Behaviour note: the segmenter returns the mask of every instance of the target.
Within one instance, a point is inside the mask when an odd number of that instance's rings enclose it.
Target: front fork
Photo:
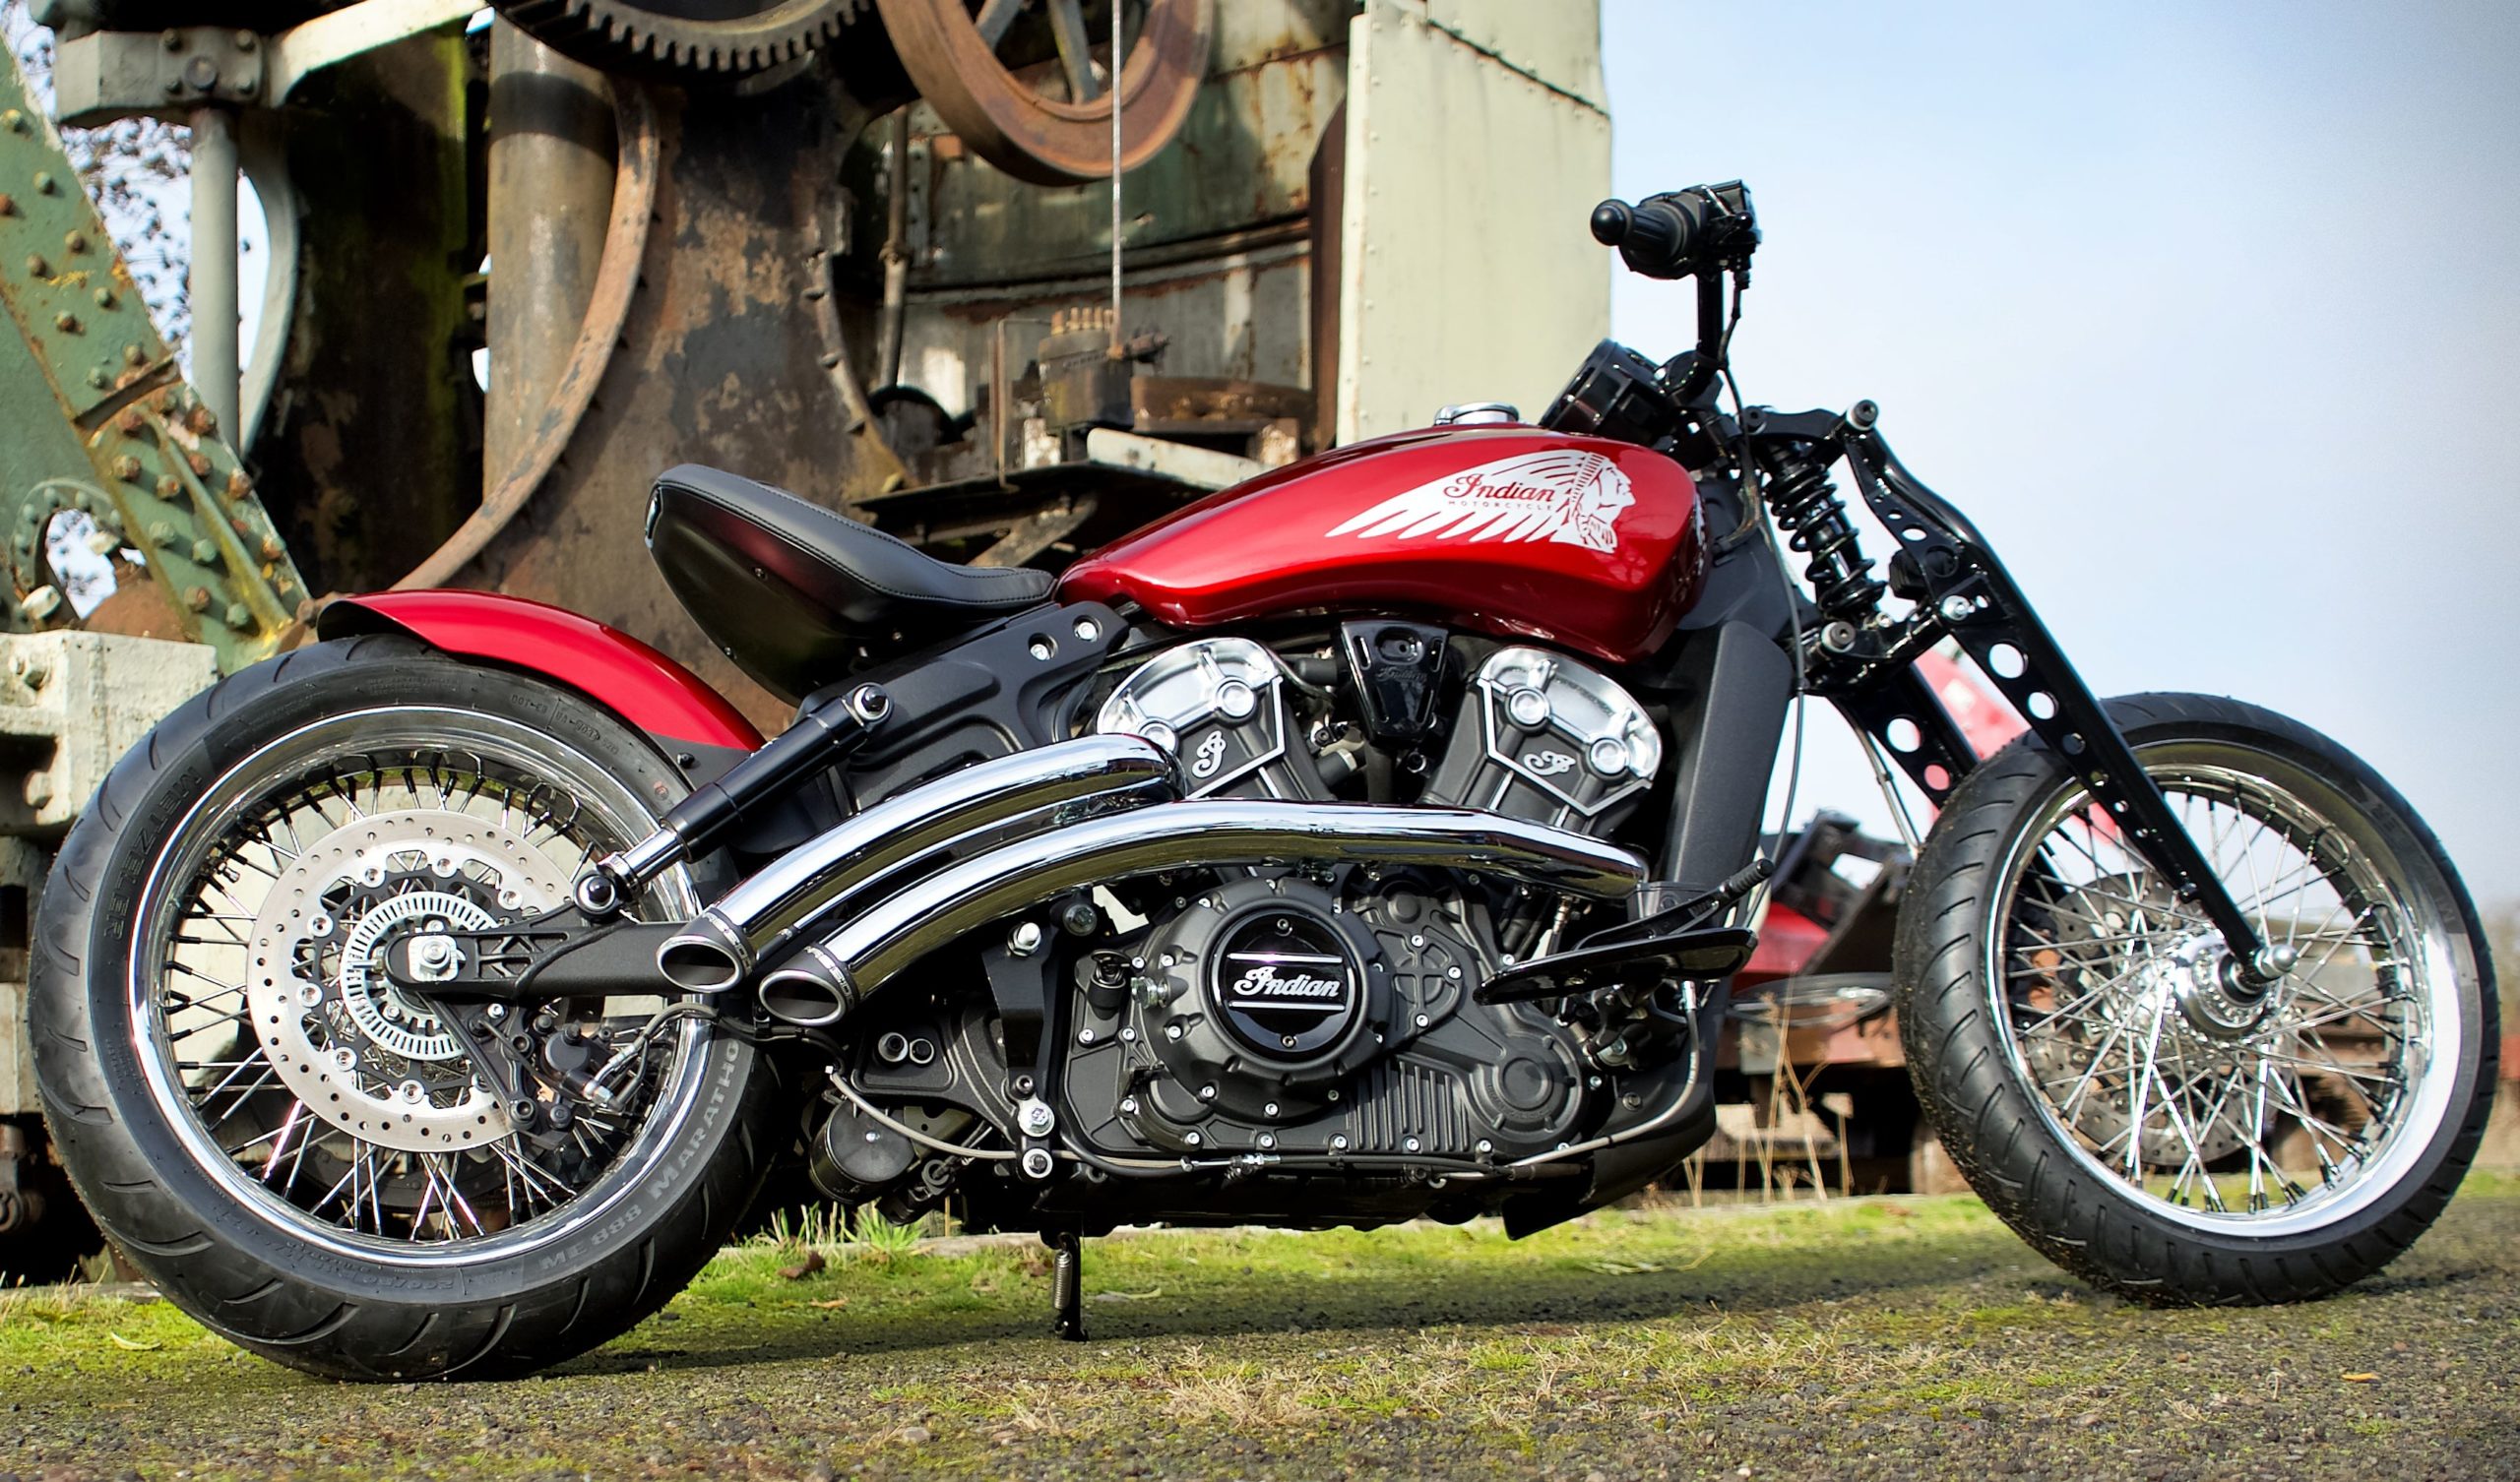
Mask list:
[[[1915,666],[1918,657],[1948,635],[1975,660],[2047,746],[2065,761],[2133,849],[2168,881],[2177,898],[2204,913],[2224,939],[2231,965],[2228,987],[2242,995],[2261,993],[2293,966],[2291,949],[2267,944],[2231,895],[2097,697],[2092,694],[1990,547],[1964,515],[1921,482],[1900,463],[1876,430],[1877,408],[1866,401],[1846,413],[1746,411],[1740,431],[1771,484],[1771,509],[1811,562],[1805,574],[1818,597],[1821,620],[1807,652],[1809,689],[1831,700],[1850,722],[1882,743],[1916,784],[1939,806],[1979,759]],[[1890,589],[1916,603],[1896,620],[1879,610],[1881,587],[1854,548],[1853,531],[1821,470],[1842,456],[1867,505],[1901,543],[1890,569]]]

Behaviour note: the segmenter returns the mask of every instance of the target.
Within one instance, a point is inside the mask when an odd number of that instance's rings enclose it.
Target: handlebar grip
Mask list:
[[[1628,269],[1642,276],[1667,279],[1684,278],[1697,270],[1696,252],[1702,216],[1694,202],[1685,196],[1663,195],[1633,205],[1611,198],[1596,207],[1589,221],[1595,240],[1617,249]]]

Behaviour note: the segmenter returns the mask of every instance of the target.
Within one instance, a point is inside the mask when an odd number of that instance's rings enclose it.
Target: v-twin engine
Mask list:
[[[1477,1007],[1471,995],[1482,979],[1545,943],[1559,900],[1463,868],[1393,868],[1368,862],[1332,869],[1230,870],[1136,903],[1150,921],[1142,936],[1080,961],[1068,1093],[1094,1142],[1187,1156],[1238,1153],[1480,1160],[1519,1157],[1564,1143],[1584,1121],[1589,1074],[1578,1035],[1555,1017],[1525,1006]],[[1190,795],[1325,801],[1372,763],[1423,772],[1418,804],[1476,810],[1596,836],[1606,834],[1642,799],[1662,762],[1661,734],[1644,709],[1606,676],[1565,656],[1519,645],[1492,649],[1472,666],[1440,760],[1371,758],[1375,717],[1342,714],[1345,692],[1307,682],[1271,648],[1240,637],[1192,641],[1150,660],[1120,682],[1099,711],[1099,729],[1144,736],[1177,755]]]

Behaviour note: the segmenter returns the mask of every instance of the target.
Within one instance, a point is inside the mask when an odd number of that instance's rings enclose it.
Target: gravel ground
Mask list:
[[[1516,1245],[1490,1229],[1413,1228],[1369,1234],[1154,1234],[1089,1246],[1090,1343],[1046,1339],[1046,1266],[1033,1249],[1000,1245],[898,1255],[842,1247],[804,1275],[793,1248],[732,1251],[658,1320],[564,1371],[526,1384],[355,1389],[314,1381],[232,1351],[160,1303],[39,1294],[0,1297],[0,1477],[771,1477],[971,1475],[1300,1477],[1358,1474],[1480,1476],[2349,1478],[2520,1476],[2520,1386],[2510,1357],[2520,1316],[2520,1179],[2480,1175],[2430,1235],[2388,1272],[2327,1303],[2281,1309],[2157,1312],[2097,1297],[2038,1259],[1968,1199],[1843,1201],[1777,1210],[1616,1210]]]

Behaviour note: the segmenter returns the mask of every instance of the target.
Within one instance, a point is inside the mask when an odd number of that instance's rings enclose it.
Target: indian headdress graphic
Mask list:
[[[1360,538],[1428,536],[1438,539],[1529,541],[1545,539],[1606,552],[1617,548],[1616,520],[1635,501],[1628,476],[1606,457],[1597,453],[1549,450],[1495,461],[1417,486],[1369,508],[1326,532],[1329,537],[1354,533]]]

